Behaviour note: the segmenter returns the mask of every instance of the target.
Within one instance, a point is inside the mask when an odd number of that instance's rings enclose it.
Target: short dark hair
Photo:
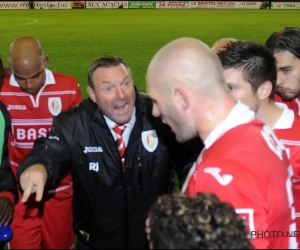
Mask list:
[[[96,69],[100,68],[101,67],[108,68],[122,64],[126,67],[130,74],[130,69],[125,61],[118,57],[111,56],[109,55],[105,55],[95,60],[89,68],[88,73],[88,81],[89,87],[94,88],[94,84],[92,80],[92,77]]]
[[[244,80],[250,83],[254,92],[266,81],[270,81],[272,85],[272,90],[270,94],[269,98],[273,100],[275,95],[276,89],[277,74],[276,61],[274,57],[271,52],[262,45],[258,43],[246,41],[237,41],[230,44],[222,51],[218,54],[224,69],[228,69],[232,68],[242,70]]]
[[[2,85],[4,78],[4,69],[3,62],[1,56],[0,57],[0,85]]]
[[[266,40],[265,45],[272,53],[276,53],[284,51],[288,51],[293,54],[299,59],[300,59],[300,29],[295,27],[286,27],[283,29],[275,32],[271,34],[271,36]]]
[[[216,195],[212,193],[198,193],[193,199],[183,194],[175,193],[171,195],[165,195],[159,198],[158,202],[152,206],[149,213],[150,225],[150,240],[153,244],[153,249],[254,249],[247,237],[246,230],[243,219],[237,215],[234,209],[230,204],[220,201]]]

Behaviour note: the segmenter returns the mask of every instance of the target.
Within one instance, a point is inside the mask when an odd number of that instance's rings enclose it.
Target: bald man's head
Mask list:
[[[48,58],[44,56],[44,52],[40,43],[36,38],[32,37],[20,37],[12,42],[10,46],[9,57],[9,63],[13,74],[20,87],[26,92],[30,94],[36,94],[41,88],[45,83],[46,76],[45,73],[45,69],[48,65]]]
[[[147,88],[151,89],[153,85],[157,88],[173,90],[177,86],[187,87],[194,90],[202,90],[198,93],[204,92],[202,93],[219,88],[217,86],[224,82],[223,69],[220,61],[217,55],[211,51],[211,49],[204,43],[198,39],[190,38],[182,38],[173,41],[167,44],[156,53],[149,65],[146,78],[147,78]]]
[[[237,40],[238,39],[230,38],[225,38],[221,39],[215,42],[212,46],[212,50],[216,52],[217,53],[218,53],[226,49],[226,47],[232,43],[232,42],[236,42]]]
[[[149,65],[146,77],[147,87],[147,93],[153,101],[153,116],[162,116],[163,121],[169,124],[176,135],[178,141],[185,141],[196,135],[193,122],[186,123],[187,116],[191,115],[200,107],[199,100],[215,100],[219,93],[227,88],[224,79],[223,68],[218,57],[206,44],[199,40],[192,38],[182,38],[173,41],[167,44],[156,53]]]

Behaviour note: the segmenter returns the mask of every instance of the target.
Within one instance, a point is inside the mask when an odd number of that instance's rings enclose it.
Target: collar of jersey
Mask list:
[[[45,85],[55,84],[55,80],[53,74],[49,69],[45,69],[46,73],[46,76]],[[15,79],[14,75],[12,73],[10,77],[10,82],[9,82],[11,86],[18,87],[19,87],[19,85]]]
[[[295,115],[293,110],[289,109],[287,105],[283,103],[276,102],[276,104],[279,108],[283,109],[283,113],[282,114],[278,120],[273,127],[273,129],[289,129],[291,128],[295,118]]]
[[[207,149],[213,145],[218,138],[219,138],[225,133],[231,129],[240,125],[250,122],[255,119],[255,113],[246,105],[239,101],[238,101],[228,115],[226,119],[216,126],[207,137],[204,141],[205,149]]]

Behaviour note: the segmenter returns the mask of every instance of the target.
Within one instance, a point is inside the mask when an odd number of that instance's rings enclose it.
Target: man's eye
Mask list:
[[[14,75],[15,78],[19,80],[25,80],[25,79],[18,76]]]
[[[234,86],[230,85],[228,85],[228,87],[231,91],[232,90],[236,89]]]
[[[40,73],[32,77],[36,79],[37,78],[40,76]]]

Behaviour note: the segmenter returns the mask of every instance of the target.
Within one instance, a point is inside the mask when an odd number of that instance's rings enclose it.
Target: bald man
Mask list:
[[[9,54],[9,63],[12,73],[10,77],[6,76],[0,93],[0,100],[4,103],[8,110],[12,119],[12,130],[9,136],[9,148],[11,167],[15,175],[19,165],[32,148],[34,143],[37,138],[45,136],[51,127],[53,118],[63,111],[75,106],[81,102],[81,95],[79,86],[75,78],[70,76],[50,71],[48,68],[48,57],[45,55],[40,42],[35,37],[20,37],[11,43]],[[47,193],[42,202],[38,203],[33,199],[25,203],[20,202],[16,205],[12,225],[14,235],[9,244],[11,248],[29,249],[52,248],[71,248],[73,244],[72,211],[71,205],[72,201],[72,179],[70,175],[66,173],[57,188]]]
[[[197,136],[203,140],[205,147],[191,170],[181,192],[194,196],[199,192],[214,192],[221,200],[231,203],[239,214],[245,218],[249,235],[255,248],[286,248],[290,247],[288,238],[262,237],[266,231],[291,231],[291,210],[289,206],[289,199],[292,193],[291,186],[291,176],[288,172],[289,162],[283,145],[274,134],[270,127],[255,119],[255,114],[245,105],[233,98],[225,82],[221,63],[217,55],[207,45],[196,39],[190,38],[182,38],[170,42],[158,51],[151,61],[146,75],[147,93],[153,101],[153,115],[162,117],[162,121],[169,124],[176,135],[178,141],[183,142]]]
[[[212,46],[212,50],[216,52],[217,53],[221,52],[222,51],[226,48],[226,46],[230,45],[232,42],[236,42],[237,40],[238,39],[230,38],[224,38],[222,39],[221,39],[215,42]]]

